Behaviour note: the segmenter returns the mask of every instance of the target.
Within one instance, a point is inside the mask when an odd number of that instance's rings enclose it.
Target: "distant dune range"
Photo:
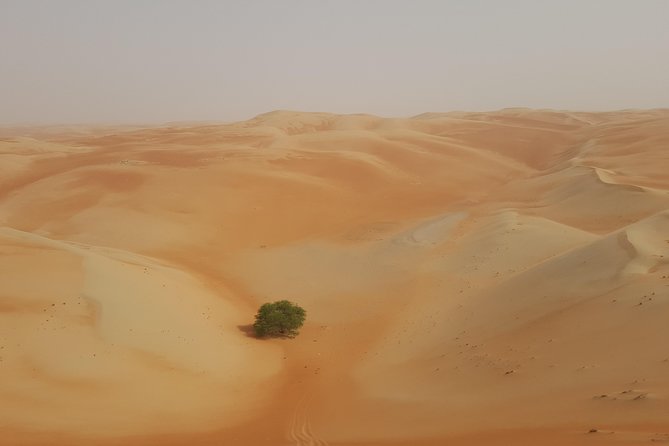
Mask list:
[[[126,126],[0,127],[0,445],[112,446],[249,445],[267,446],[603,445],[669,444],[669,110],[624,111],[595,113],[510,109],[487,113],[429,113],[406,119],[277,111],[238,124],[177,123],[156,127]],[[294,340],[259,340],[249,335],[254,313],[261,303],[285,298],[300,303],[309,313],[301,335]]]

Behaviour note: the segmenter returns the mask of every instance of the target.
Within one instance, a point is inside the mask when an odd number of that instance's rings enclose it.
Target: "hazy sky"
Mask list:
[[[239,0],[235,1],[177,0],[0,0],[0,123],[153,122],[176,120],[241,120],[266,111],[284,109],[406,116],[428,111],[486,110],[517,106],[576,109],[608,109],[669,107],[669,0],[400,0]]]

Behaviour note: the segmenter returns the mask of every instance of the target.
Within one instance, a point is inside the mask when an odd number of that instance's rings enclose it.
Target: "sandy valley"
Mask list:
[[[555,445],[631,445],[669,442],[669,110],[625,111],[597,113],[510,109],[487,113],[428,113],[407,119],[278,111],[233,124],[176,123],[160,126],[0,127],[0,444],[33,446],[190,445],[318,446]],[[289,298],[307,309],[307,322],[296,339],[255,339],[249,326],[260,303]]]

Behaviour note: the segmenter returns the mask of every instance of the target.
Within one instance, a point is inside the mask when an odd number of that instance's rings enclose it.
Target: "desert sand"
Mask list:
[[[669,443],[669,110],[632,110],[597,113],[510,109],[486,113],[428,113],[408,119],[276,111],[239,123],[174,123],[162,126],[0,127],[0,444],[36,446],[187,445],[329,446],[414,445],[625,445]],[[289,298],[307,309],[307,322],[296,339],[255,339],[249,326],[260,303]]]

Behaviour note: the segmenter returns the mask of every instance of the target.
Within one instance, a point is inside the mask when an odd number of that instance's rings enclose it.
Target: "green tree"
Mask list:
[[[299,333],[298,330],[304,323],[306,316],[306,311],[298,305],[286,300],[276,301],[277,302],[263,304],[259,309],[255,317],[255,322],[253,326],[257,336],[262,337],[268,336],[273,337],[283,336],[288,337],[294,337]]]

